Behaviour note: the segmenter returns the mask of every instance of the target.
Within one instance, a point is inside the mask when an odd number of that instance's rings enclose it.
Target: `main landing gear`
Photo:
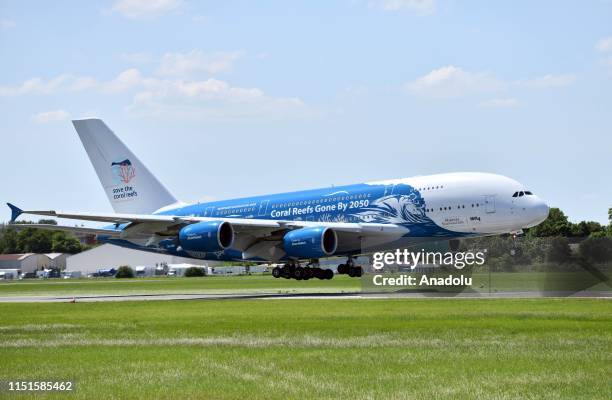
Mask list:
[[[357,266],[354,264],[354,260],[350,255],[347,260],[346,264],[340,264],[337,268],[338,275],[339,274],[347,274],[351,277],[361,277],[363,274],[363,269],[361,266]]]
[[[318,260],[314,260],[303,268],[298,262],[293,261],[287,263],[281,267],[274,267],[271,274],[276,278],[280,278],[302,280],[307,280],[312,278],[325,279],[329,280],[333,278],[335,273],[330,269],[322,269],[318,267]],[[348,257],[347,263],[338,265],[337,270],[337,274],[346,274],[352,277],[361,277],[363,274],[363,268],[354,264],[354,260],[352,257]]]
[[[272,275],[276,278],[280,278],[302,280],[307,280],[314,278],[330,280],[335,276],[331,269],[322,269],[318,267],[312,267],[319,264],[309,264],[305,267],[300,266],[298,262],[289,262],[283,266],[273,268]]]

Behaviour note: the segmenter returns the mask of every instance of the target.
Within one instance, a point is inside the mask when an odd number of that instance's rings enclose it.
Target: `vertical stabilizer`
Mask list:
[[[167,189],[156,179],[146,167],[100,119],[73,120],[74,126],[113,208],[116,213],[149,214],[161,208],[177,202]]]

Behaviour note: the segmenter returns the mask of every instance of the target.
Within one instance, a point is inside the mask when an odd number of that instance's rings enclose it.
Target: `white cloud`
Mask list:
[[[612,36],[604,38],[598,41],[595,47],[597,51],[604,54],[600,55],[603,57],[598,62],[605,68],[608,73],[612,73]]]
[[[518,100],[514,98],[495,98],[493,99],[487,100],[480,103],[479,106],[485,108],[517,108],[520,104]]]
[[[132,68],[122,72],[115,78],[108,81],[99,81],[91,77],[83,76],[75,76],[67,74],[63,74],[51,79],[47,80],[39,78],[31,78],[18,85],[0,85],[0,97],[5,97],[29,95],[49,95],[64,92],[80,92],[90,90],[94,90],[100,93],[106,94],[119,93],[124,92],[142,83],[144,79],[138,69]]]
[[[16,27],[16,22],[11,20],[6,19],[2,19],[1,21],[0,19],[0,29],[5,30],[10,29]]]
[[[44,124],[54,122],[67,121],[70,117],[70,113],[64,110],[54,110],[52,111],[41,112],[32,116],[33,121],[39,124]]]
[[[110,81],[99,83],[99,90],[103,93],[120,93],[136,87],[144,83],[144,79],[142,75],[139,70],[135,68],[131,68],[122,72],[114,79]]]
[[[576,80],[575,76],[570,74],[560,75],[547,74],[543,76],[529,79],[521,80],[515,82],[516,85],[521,87],[536,88],[543,88],[560,87],[567,86],[571,84]]]
[[[503,83],[491,75],[485,72],[471,72],[465,71],[458,67],[450,65],[433,70],[427,74],[405,85],[405,89],[412,93],[428,97],[447,98],[458,97],[480,92],[489,92],[498,90],[503,87]]]
[[[199,50],[192,50],[191,52],[185,53],[167,53],[162,56],[161,62],[159,67],[156,71],[157,74],[163,76],[172,76],[185,78],[204,74],[208,75],[227,72],[233,68],[234,62],[245,54],[241,51],[227,52],[221,52],[206,54]]]
[[[600,52],[607,52],[612,51],[612,37],[608,37],[600,40],[598,42],[595,47]]]
[[[229,82],[211,78],[204,80],[189,80],[173,78],[164,79],[144,76],[138,69],[132,68],[124,71],[111,80],[101,81],[91,77],[81,76],[61,75],[48,81],[37,78],[29,80],[19,85],[0,87],[0,96],[14,96],[34,94],[47,95],[60,93],[91,92],[107,95],[127,94],[132,96],[131,103],[126,107],[127,111],[140,115],[178,117],[224,117],[291,116],[300,115],[309,111],[301,99],[294,97],[282,97],[268,96],[261,88],[232,86]],[[45,113],[32,117],[35,121],[40,122],[67,117],[58,111]]]
[[[435,69],[421,77],[404,85],[404,89],[413,94],[433,98],[453,98],[488,93],[502,93],[514,88],[529,88],[542,89],[564,87],[573,84],[576,78],[573,74],[562,74],[556,75],[550,74],[538,77],[513,81],[501,80],[487,72],[474,72],[466,71],[456,66],[450,65]],[[518,100],[507,97],[498,97],[491,100],[481,102],[479,105],[483,107],[514,107],[518,105]]]
[[[112,7],[112,11],[117,12],[123,16],[129,18],[141,18],[154,17],[162,15],[177,9],[182,4],[182,0],[117,0]]]
[[[120,59],[125,62],[135,64],[145,64],[149,63],[153,61],[151,54],[144,52],[135,52],[133,53],[121,53],[119,56]]]
[[[25,81],[22,84],[14,86],[0,86],[0,96],[15,96],[33,94],[50,94],[54,92],[63,85],[66,81],[70,79],[70,75],[64,74],[50,80],[46,81],[40,78],[32,78]]]
[[[434,13],[436,8],[435,0],[372,0],[369,5],[378,7],[386,11],[396,11],[407,10],[421,16],[429,15]]]
[[[197,23],[207,23],[209,19],[207,16],[203,15],[196,15],[192,17],[192,20]]]
[[[224,81],[211,78],[201,81],[163,80],[151,79],[135,94],[132,104],[128,107],[129,111],[139,114],[152,116],[161,115],[176,117],[204,118],[211,117],[233,117],[267,115],[274,115],[281,116],[303,112],[306,108],[301,99],[294,97],[272,97],[267,95],[260,88],[249,88],[235,87]]]

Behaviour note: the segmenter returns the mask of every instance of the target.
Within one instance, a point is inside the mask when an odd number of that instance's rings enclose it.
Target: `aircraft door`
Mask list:
[[[485,209],[486,213],[490,214],[496,212],[495,203],[495,195],[485,195],[484,198],[485,205]]]
[[[266,216],[269,205],[269,200],[264,200],[260,202],[260,203],[258,215],[259,216],[261,217]]]

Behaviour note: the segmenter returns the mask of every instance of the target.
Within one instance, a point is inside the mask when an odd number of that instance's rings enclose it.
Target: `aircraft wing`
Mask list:
[[[125,225],[121,230],[101,229],[102,234],[110,234],[148,247],[166,238],[176,236],[183,227],[194,223],[206,221],[226,221],[230,223],[236,234],[236,239],[232,248],[243,252],[243,258],[280,259],[284,253],[282,246],[283,236],[287,231],[306,227],[318,227],[323,226],[331,228],[337,233],[340,243],[356,245],[367,243],[374,244],[380,241],[384,242],[394,238],[398,238],[408,232],[407,228],[394,224],[329,222],[282,220],[248,219],[244,218],[220,218],[166,215],[112,214],[94,214],[69,212],[30,210],[24,211],[9,203],[12,213],[11,223],[21,214],[29,214],[70,219],[111,223],[117,228],[121,225]],[[54,229],[75,230],[71,227],[59,228],[53,224]]]
[[[201,217],[189,216],[157,215],[123,214],[99,214],[83,213],[35,210],[22,210],[9,203],[8,204],[12,211],[11,223],[22,214],[27,214],[61,218],[118,224],[133,223],[143,224],[150,223],[157,227],[165,223],[171,225],[183,224],[185,225],[205,221],[228,221],[237,231],[262,228],[271,230],[288,229],[295,229],[303,227],[326,226],[339,231],[357,233],[386,233],[390,234],[405,233],[405,228],[395,224],[365,223],[324,222],[286,220],[276,220],[233,218]]]

